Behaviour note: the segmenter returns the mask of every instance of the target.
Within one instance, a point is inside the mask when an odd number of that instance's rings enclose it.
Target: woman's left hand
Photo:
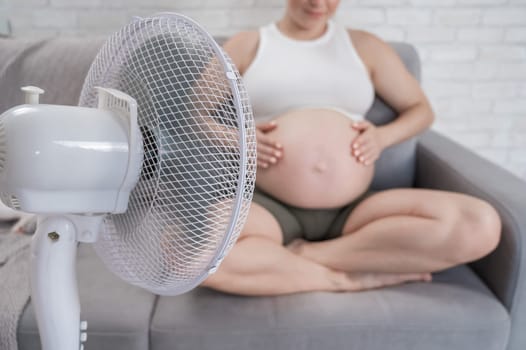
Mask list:
[[[372,165],[379,157],[384,148],[381,141],[382,140],[379,129],[375,125],[368,121],[364,120],[365,121],[352,122],[351,127],[359,132],[359,135],[351,142],[351,155],[355,157],[357,161],[365,165]]]

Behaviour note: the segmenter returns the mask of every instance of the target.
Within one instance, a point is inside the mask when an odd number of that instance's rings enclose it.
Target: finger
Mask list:
[[[265,163],[273,164],[277,163],[278,159],[275,157],[271,155],[265,154],[258,154],[258,160],[259,160]]]
[[[352,143],[351,146],[352,149],[356,149],[360,147],[363,143],[365,139],[364,139],[363,135],[359,135]]]
[[[353,149],[351,151],[351,156],[355,158],[356,160],[356,161],[360,162],[360,157],[364,155],[357,150]]]
[[[262,123],[257,125],[256,128],[261,131],[264,132],[268,132],[276,128],[277,127],[277,123],[274,121],[269,121],[271,122]]]
[[[351,127],[354,129],[359,130],[363,130],[367,129],[370,125],[370,123],[366,121],[359,121],[351,124]]]
[[[260,159],[268,163],[272,157],[273,158],[277,160],[281,157],[276,156],[273,150],[274,149],[265,149],[261,147],[258,147],[257,155],[258,159]]]
[[[266,169],[269,167],[269,164],[265,162],[258,160],[257,164],[258,164],[259,167]]]
[[[370,144],[364,144],[360,146],[360,147],[353,150],[354,154],[358,156],[361,155],[366,155],[374,152],[374,147]]]
[[[365,164],[366,164],[372,160],[370,156],[366,155],[361,155],[359,158],[360,163]]]
[[[369,150],[369,151],[362,153],[359,155],[357,155],[359,162],[364,163],[372,161],[374,161],[376,157],[376,152],[373,150]]]
[[[281,149],[283,148],[281,144],[273,139],[274,138],[269,137],[264,134],[260,133],[257,138],[258,145],[259,144],[265,144],[265,145],[279,149]]]
[[[272,137],[267,136],[266,134],[259,130],[257,130],[256,138],[258,143],[271,143],[274,141]]]
[[[359,158],[363,156],[354,156],[354,157],[356,161],[356,162],[361,163],[363,163],[363,161]]]
[[[356,149],[351,149],[351,154],[356,157],[360,156],[363,153],[359,150],[361,149],[354,148]]]
[[[366,126],[366,124],[361,121],[351,122],[351,127],[356,128],[362,128]]]
[[[352,147],[353,150],[359,150],[362,154],[366,148],[367,149],[371,147],[371,141],[368,135],[365,134],[361,136],[359,140],[355,141]]]
[[[357,149],[354,149],[356,150],[352,150],[352,155],[356,157],[356,158],[360,158],[358,157],[363,156],[363,152],[361,150]]]
[[[258,144],[257,149],[258,149],[258,153],[266,154],[270,156],[275,156],[273,157],[281,158],[283,154],[283,151],[275,148],[275,147],[270,146],[263,144]]]
[[[363,144],[371,141],[371,135],[369,131],[367,130],[366,130],[355,138],[353,142],[353,148],[357,148],[361,146]]]
[[[256,124],[256,128],[258,128],[258,129],[271,127],[276,125],[276,121],[274,120],[272,120],[270,121],[258,123]]]
[[[279,142],[273,139],[269,138],[266,140],[268,141],[267,143],[268,145],[277,149],[282,149],[283,147]]]
[[[366,159],[363,155],[361,155],[357,157],[359,162],[361,163],[365,163]]]
[[[364,156],[366,158],[373,156],[376,152],[374,147],[372,147],[368,146],[370,147],[365,147],[362,149],[360,149],[361,153],[360,155]]]

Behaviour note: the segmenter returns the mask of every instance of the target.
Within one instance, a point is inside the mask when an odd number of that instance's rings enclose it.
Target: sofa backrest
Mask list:
[[[24,102],[24,97],[20,90],[20,86],[31,85],[40,87],[46,91],[41,97],[41,103],[48,103],[70,105],[77,105],[84,79],[96,54],[106,38],[71,38],[59,37],[54,39],[42,40],[36,40],[6,39],[0,40],[0,50],[5,57],[0,57],[0,111]]]
[[[13,106],[23,103],[24,98],[19,88],[26,85],[34,85],[44,89],[45,93],[41,98],[41,103],[49,103],[69,105],[77,105],[84,79],[94,58],[106,38],[101,37],[87,38],[70,38],[60,37],[46,40],[18,39],[0,39],[0,113]],[[376,164],[376,172],[372,185],[373,189],[383,189],[397,187],[411,187],[414,181],[416,138],[407,141],[385,150]],[[392,46],[402,59],[409,71],[418,79],[420,78],[420,64],[417,52],[412,46],[406,43],[392,42]],[[374,105],[366,115],[367,119],[378,125],[384,124],[396,118],[397,114],[377,96]],[[221,43],[226,39],[220,36],[217,41]]]

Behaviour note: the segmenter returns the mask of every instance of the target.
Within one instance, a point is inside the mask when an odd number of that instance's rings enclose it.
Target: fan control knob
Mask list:
[[[84,331],[87,330],[88,326],[88,322],[86,321],[81,321],[80,326],[80,330]]]
[[[38,87],[32,86],[26,86],[21,88],[21,89],[25,94],[25,103],[30,104],[39,104],[39,95],[44,93],[44,90]]]
[[[86,332],[82,332],[80,335],[80,341],[82,342],[86,342],[87,340],[87,334]]]

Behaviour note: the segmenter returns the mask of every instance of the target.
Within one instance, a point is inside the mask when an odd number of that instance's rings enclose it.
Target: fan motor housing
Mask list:
[[[38,105],[26,104],[12,108],[0,116],[0,185],[2,201],[11,208],[34,213],[102,213],[115,212],[117,208],[127,205],[128,195],[123,203],[119,203],[119,192],[128,171],[135,171],[137,179],[140,172],[140,164],[128,170],[129,154],[129,127],[123,119],[108,110],[92,108],[52,105]]]

